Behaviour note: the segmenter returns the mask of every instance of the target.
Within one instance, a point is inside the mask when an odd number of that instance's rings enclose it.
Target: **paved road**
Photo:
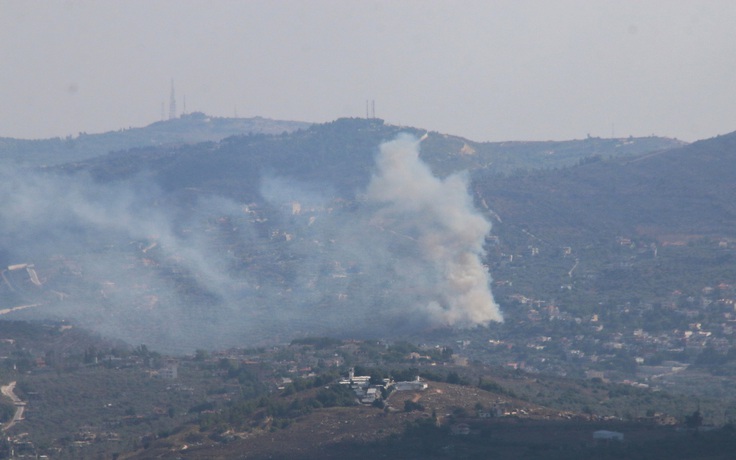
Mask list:
[[[16,384],[15,380],[7,385],[0,386],[0,392],[5,396],[9,397],[13,402],[16,407],[15,413],[12,419],[6,424],[2,427],[2,431],[8,430],[18,422],[23,420],[23,415],[25,407],[25,403],[16,395],[15,396],[14,389]]]

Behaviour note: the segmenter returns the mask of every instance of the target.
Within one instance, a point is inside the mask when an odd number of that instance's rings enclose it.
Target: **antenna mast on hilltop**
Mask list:
[[[171,83],[171,92],[169,106],[169,120],[175,119],[177,117],[176,104],[175,92],[174,87],[174,82],[172,78]]]
[[[375,100],[366,100],[366,118],[369,119],[374,119],[375,117]]]

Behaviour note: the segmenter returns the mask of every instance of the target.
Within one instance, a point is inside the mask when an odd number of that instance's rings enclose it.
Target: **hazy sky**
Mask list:
[[[262,117],[318,122],[349,116],[366,116],[366,99],[375,100],[375,115],[390,123],[415,126],[483,141],[563,139],[657,134],[691,141],[736,130],[736,1],[676,0],[402,1],[336,0],[246,1],[142,0],[108,1],[0,0],[0,137],[35,138],[93,133],[145,125],[161,119],[162,102],[167,106],[173,77],[180,111],[186,96],[186,109],[218,116]]]

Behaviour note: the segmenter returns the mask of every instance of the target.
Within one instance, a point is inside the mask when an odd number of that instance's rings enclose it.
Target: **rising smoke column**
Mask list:
[[[411,135],[401,135],[394,140],[382,144],[376,160],[377,171],[368,186],[365,197],[368,202],[379,205],[380,224],[384,230],[394,232],[397,238],[412,239],[417,246],[417,252],[432,275],[432,283],[426,283],[426,277],[414,287],[424,290],[422,298],[429,299],[426,304],[419,307],[420,312],[426,313],[435,325],[466,327],[477,325],[486,325],[491,321],[504,321],[490,290],[490,277],[481,260],[485,254],[483,243],[491,228],[491,223],[475,210],[468,190],[467,175],[455,174],[443,179],[435,177],[428,166],[419,159],[419,141]]]

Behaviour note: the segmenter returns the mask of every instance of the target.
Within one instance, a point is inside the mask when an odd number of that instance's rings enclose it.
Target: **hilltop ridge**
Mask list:
[[[23,166],[48,166],[77,161],[106,154],[110,152],[142,147],[211,141],[217,141],[230,136],[249,133],[278,134],[306,128],[312,124],[304,122],[273,120],[260,117],[246,118],[234,118],[212,117],[200,112],[194,112],[172,119],[155,122],[143,127],[134,127],[96,134],[89,134],[82,132],[75,136],[56,138],[31,140],[8,138],[0,138],[0,159]]]

